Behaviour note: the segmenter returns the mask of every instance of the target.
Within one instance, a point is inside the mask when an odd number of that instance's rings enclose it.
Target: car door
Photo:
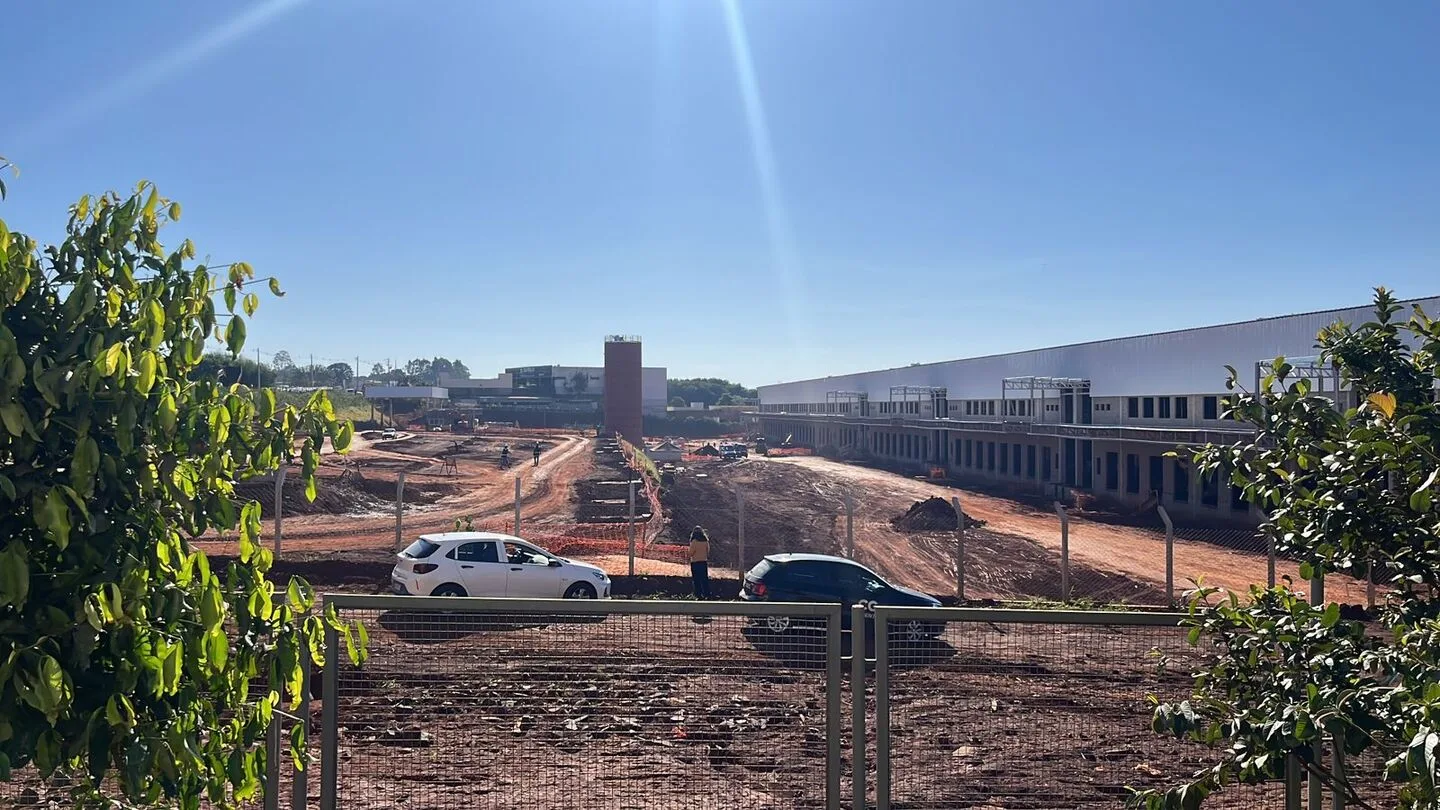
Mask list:
[[[447,556],[453,559],[458,571],[460,581],[469,596],[502,597],[506,595],[506,566],[501,563],[497,541],[471,541],[459,544]]]
[[[562,568],[549,566],[551,558],[527,544],[508,541],[504,543],[506,579],[505,595],[509,597],[536,598],[556,598],[561,596],[560,588]]]

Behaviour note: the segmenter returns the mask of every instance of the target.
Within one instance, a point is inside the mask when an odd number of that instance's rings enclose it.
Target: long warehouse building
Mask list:
[[[1245,436],[1242,425],[1221,418],[1225,408],[1227,365],[1239,371],[1242,385],[1250,389],[1256,366],[1283,354],[1311,379],[1316,389],[1351,407],[1350,395],[1331,370],[1313,362],[1318,331],[1338,321],[1357,325],[1373,318],[1373,307],[1367,306],[1293,315],[765,386],[759,388],[759,420],[763,434],[773,443],[787,439],[811,448],[856,451],[920,472],[939,466],[950,478],[1001,485],[1055,497],[1077,490],[1136,508],[1156,501],[1178,516],[1240,522],[1255,520],[1239,490],[1197,475],[1181,460],[1164,457],[1179,446],[1232,442]],[[1405,313],[1415,303],[1431,316],[1440,315],[1440,297],[1405,301]]]

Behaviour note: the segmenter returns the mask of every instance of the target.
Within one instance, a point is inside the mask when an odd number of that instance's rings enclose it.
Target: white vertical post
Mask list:
[[[1272,529],[1266,533],[1267,543],[1267,588],[1274,588],[1276,583],[1277,575],[1276,569],[1277,559],[1276,547]],[[1269,518],[1267,513],[1262,510],[1259,515],[1262,524],[1268,522]]]
[[[1068,602],[1070,593],[1069,582],[1069,547],[1068,516],[1065,511],[1063,504],[1057,500],[1054,504],[1054,508],[1060,520],[1061,532],[1061,586],[1060,593],[1062,602]]]
[[[273,551],[275,558],[279,559],[281,552],[283,529],[283,489],[288,467],[282,462],[276,474]]]
[[[745,540],[745,501],[743,491],[737,488],[736,492],[737,502],[737,517],[738,521],[737,538],[737,567],[743,578],[746,569]]]
[[[1307,810],[1323,810],[1324,806],[1323,793],[1323,783],[1316,773],[1324,760],[1324,750],[1323,735],[1317,734],[1316,738],[1312,745],[1312,762],[1316,767],[1307,776]],[[1310,597],[1311,605],[1317,608],[1325,604],[1325,584],[1323,575],[1317,574],[1310,581]]]
[[[1174,590],[1174,532],[1172,520],[1163,505],[1157,505],[1157,511],[1165,526],[1165,585],[1167,597],[1167,605],[1173,608],[1175,603]]]
[[[517,474],[514,479],[514,508],[513,524],[514,528],[513,533],[515,536],[519,536],[521,529],[521,477]]]
[[[957,528],[955,561],[956,569],[956,591],[957,599],[961,601],[965,600],[965,535],[966,531],[965,516],[962,509],[959,496],[952,496],[951,502],[957,517]]]
[[[848,558],[853,560],[855,556],[854,529],[854,498],[847,492],[844,499],[846,515],[846,546]]]
[[[636,541],[635,532],[635,482],[632,477],[628,482],[628,506],[627,529],[628,559],[628,573],[631,577],[635,576]]]
[[[395,526],[395,546],[397,550],[403,548],[403,515],[404,499],[405,473],[402,469],[397,476]]]

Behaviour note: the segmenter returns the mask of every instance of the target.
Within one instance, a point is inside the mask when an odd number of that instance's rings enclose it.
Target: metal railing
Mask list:
[[[324,598],[346,620],[366,627],[370,653],[363,667],[351,667],[340,632],[328,630],[321,746],[321,809],[383,806],[533,808],[586,807],[769,807],[838,809],[841,803],[842,699],[842,621],[840,605],[398,597],[333,595]]]

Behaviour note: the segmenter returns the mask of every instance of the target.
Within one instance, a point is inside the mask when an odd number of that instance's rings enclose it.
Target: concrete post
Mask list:
[[[848,492],[844,497],[844,504],[846,515],[846,541],[847,557],[851,559],[855,559],[854,528],[854,499]]]
[[[1054,504],[1054,508],[1060,520],[1061,532],[1061,588],[1060,593],[1062,602],[1068,602],[1070,597],[1069,578],[1069,547],[1068,516],[1065,511],[1063,504],[1057,500]]]
[[[283,489],[288,467],[282,463],[276,474],[273,552],[276,559],[280,559],[283,533]]]
[[[395,525],[395,546],[397,550],[404,548],[403,539],[403,515],[404,499],[405,473],[402,469],[397,475]]]
[[[635,483],[632,477],[628,482],[628,506],[627,527],[628,573],[631,578],[635,576],[636,541],[635,534]]]
[[[965,601],[965,553],[966,523],[959,496],[952,496],[951,502],[957,517],[957,528],[955,557],[956,571],[956,590],[957,600]]]
[[[1312,771],[1307,777],[1307,810],[1323,810],[1324,805],[1322,780]],[[1310,596],[1311,606],[1318,607],[1325,603],[1325,585],[1323,575],[1318,575],[1311,579]],[[1323,735],[1318,735],[1312,745],[1312,761],[1318,769],[1324,760],[1324,752]]]
[[[1267,587],[1274,588],[1276,583],[1277,575],[1276,571],[1277,559],[1277,555],[1275,541],[1272,533],[1267,533]],[[1264,511],[1260,511],[1259,516],[1262,523],[1268,522],[1268,516]]]
[[[521,529],[521,477],[517,474],[514,479],[513,526],[514,526],[513,535],[519,536]]]
[[[1157,511],[1165,526],[1165,584],[1167,596],[1167,605],[1173,608],[1175,604],[1174,587],[1174,532],[1172,520],[1163,505],[1157,505]]]
[[[737,502],[737,567],[742,578],[746,570],[745,539],[745,502],[743,491],[737,488],[736,492]]]

